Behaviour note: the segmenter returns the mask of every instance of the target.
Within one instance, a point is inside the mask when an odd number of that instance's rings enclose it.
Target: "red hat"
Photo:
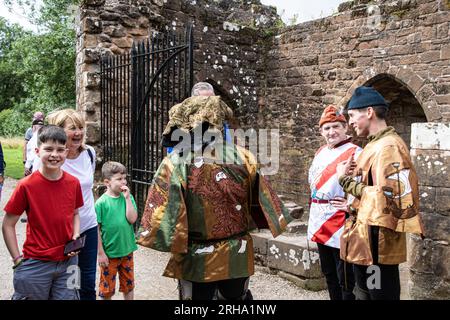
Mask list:
[[[331,105],[327,107],[326,107],[320,119],[319,126],[320,127],[324,124],[330,122],[342,122],[346,123],[347,122],[345,117],[344,116],[335,106]]]

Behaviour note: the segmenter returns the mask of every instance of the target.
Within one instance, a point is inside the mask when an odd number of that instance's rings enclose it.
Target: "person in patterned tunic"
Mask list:
[[[157,171],[149,190],[141,225],[143,229],[137,242],[143,246],[172,254],[163,275],[179,280],[180,299],[206,300],[215,299],[252,299],[248,285],[249,278],[254,272],[254,255],[253,242],[249,231],[258,228],[269,228],[274,236],[281,234],[292,219],[289,213],[271,187],[267,179],[261,174],[255,158],[250,152],[234,144],[222,140],[223,122],[231,120],[232,111],[214,92],[212,86],[207,83],[197,83],[192,90],[194,95],[169,110],[169,122],[164,132],[163,145],[174,148],[172,152],[164,158]],[[173,139],[175,135],[192,137],[191,142],[180,147],[179,139]],[[212,135],[216,134],[216,139],[205,139],[208,134]]]
[[[352,143],[350,138],[346,133],[348,128],[345,117],[333,106],[329,106],[324,110],[319,123],[320,133],[326,142],[316,153],[309,171],[309,182],[311,190],[310,211],[308,225],[308,239],[317,243],[319,254],[321,269],[326,279],[330,298],[332,300],[355,300],[353,292],[354,284],[353,266],[340,259],[340,237],[344,228],[345,219],[348,214],[348,207],[344,192],[338,181],[336,174],[336,165],[342,161],[355,157],[361,152],[361,148]]]

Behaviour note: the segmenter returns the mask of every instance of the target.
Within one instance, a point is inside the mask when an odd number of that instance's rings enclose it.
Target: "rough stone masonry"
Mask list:
[[[421,210],[427,232],[425,241],[410,238],[410,292],[412,298],[450,299],[450,192],[449,167],[450,163],[448,143],[450,120],[450,0],[356,0],[343,3],[332,16],[288,27],[283,26],[274,8],[264,6],[257,0],[242,1],[226,0],[83,0],[80,8],[77,49],[77,108],[85,113],[88,124],[88,143],[94,144],[101,153],[99,126],[100,112],[99,68],[100,57],[106,54],[118,55],[129,51],[134,41],[147,38],[153,30],[182,30],[187,23],[194,22],[195,52],[195,80],[208,80],[230,104],[238,117],[241,127],[271,128],[280,129],[280,171],[271,179],[275,188],[289,200],[305,206],[308,200],[307,170],[320,141],[317,124],[322,110],[328,104],[346,105],[355,87],[365,84],[373,85],[390,101],[392,108],[391,122],[411,146],[411,153],[419,171],[422,202]]]

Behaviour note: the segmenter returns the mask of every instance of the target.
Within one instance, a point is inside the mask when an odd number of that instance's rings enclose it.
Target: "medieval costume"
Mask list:
[[[338,179],[344,191],[356,197],[351,206],[351,211],[355,214],[347,220],[345,229],[341,239],[341,258],[355,264],[355,271],[357,295],[360,299],[400,299],[400,282],[398,265],[406,261],[406,233],[423,234],[423,228],[419,212],[418,178],[410,157],[408,148],[392,126],[368,137],[369,142],[356,161],[357,166],[353,172],[353,176],[343,176]],[[374,89],[370,87],[359,87],[355,92],[348,106],[348,110],[366,108],[370,106],[388,106],[383,97]],[[367,267],[373,265],[378,266],[380,273],[380,279],[370,284],[367,280],[376,269]]]
[[[309,181],[311,192],[310,208],[308,226],[308,239],[317,243],[322,271],[325,276],[331,300],[354,300],[353,290],[354,284],[353,266],[340,260],[340,237],[343,231],[347,212],[338,210],[329,202],[337,197],[345,198],[345,194],[338,182],[336,171],[337,164],[348,159],[353,155],[357,157],[362,149],[351,142],[351,136],[333,146],[323,145],[316,153],[313,161],[309,170]],[[320,120],[319,126],[329,122],[336,122],[347,123],[345,118],[334,106],[330,106],[325,109]]]
[[[219,284],[220,294],[226,298],[241,298],[244,285],[248,284],[248,277],[254,273],[254,260],[253,243],[249,231],[258,227],[269,227],[274,236],[278,236],[292,219],[265,177],[260,174],[256,161],[252,154],[246,150],[235,145],[218,140],[213,142],[202,140],[200,148],[195,141],[181,152],[176,145],[173,152],[165,157],[155,175],[149,191],[142,220],[143,231],[138,241],[140,245],[166,252],[171,252],[172,256],[164,272],[164,276],[180,279],[182,299],[210,299],[215,287]],[[233,113],[216,95],[211,97],[193,97],[183,101],[183,107],[175,105],[170,112],[171,119],[165,131],[166,135],[174,133],[177,128],[190,133],[201,126],[203,133],[213,130],[221,130],[223,122]],[[230,293],[234,289],[239,295]],[[166,137],[166,142],[171,141],[170,137]]]

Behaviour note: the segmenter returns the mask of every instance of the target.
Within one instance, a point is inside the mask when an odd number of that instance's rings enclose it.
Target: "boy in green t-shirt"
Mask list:
[[[99,296],[103,299],[109,300],[115,294],[116,278],[118,272],[120,285],[119,291],[124,293],[124,300],[133,300],[134,296],[134,273],[133,252],[137,250],[137,246],[135,240],[133,225],[137,218],[137,208],[134,199],[127,186],[126,174],[126,170],[125,166],[117,162],[106,162],[102,168],[102,176],[107,187],[106,192],[95,202],[99,232],[98,261],[100,268],[100,273]]]

